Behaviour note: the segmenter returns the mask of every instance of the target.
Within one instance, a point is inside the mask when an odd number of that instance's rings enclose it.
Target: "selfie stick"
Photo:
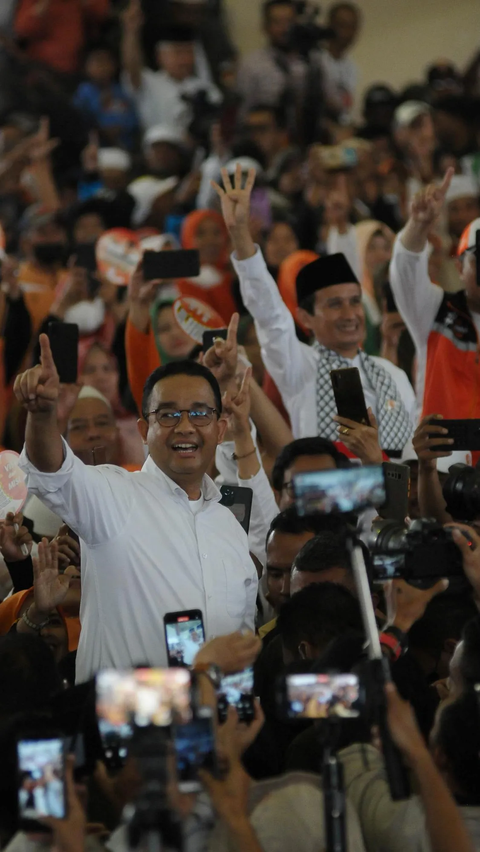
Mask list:
[[[346,827],[346,806],[344,786],[343,765],[339,759],[336,749],[337,738],[339,731],[338,719],[326,719],[327,735],[323,743],[324,749],[322,776],[324,796],[324,816],[326,847],[326,852],[346,852],[347,848]]]
[[[390,667],[387,659],[382,652],[369,585],[363,552],[360,546],[353,536],[347,538],[347,547],[349,551],[361,609],[364,628],[368,643],[368,649],[370,676],[370,685],[372,689],[372,703],[375,715],[375,723],[379,726],[387,775],[392,799],[397,800],[408,798],[410,793],[408,780],[400,754],[391,737],[387,722],[386,703],[384,689],[385,683],[391,681]]]

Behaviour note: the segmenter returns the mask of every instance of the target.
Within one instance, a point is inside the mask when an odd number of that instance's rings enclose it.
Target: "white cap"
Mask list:
[[[227,162],[225,167],[229,175],[234,175],[235,173],[237,164],[241,165],[242,171],[247,171],[252,168],[256,170],[257,176],[263,173],[262,167],[258,161],[248,156],[241,156]]]
[[[447,204],[459,198],[471,197],[478,198],[479,193],[477,185],[471,176],[465,175],[453,175],[450,185],[446,193],[445,199]]]
[[[54,538],[63,522],[59,515],[53,512],[46,506],[34,495],[29,495],[23,510],[24,516],[33,522],[33,530],[36,535],[50,537]]]
[[[112,406],[106,397],[102,393],[92,386],[84,385],[81,389],[77,399],[79,400],[92,398],[97,399],[101,401],[111,410]]]
[[[180,180],[176,177],[172,177],[161,179],[147,176],[136,179],[128,187],[128,191],[135,200],[135,205],[132,216],[132,222],[134,227],[138,227],[142,224],[149,214],[152,208],[155,199],[173,190]]]
[[[131,158],[129,153],[120,148],[110,147],[108,148],[100,148],[98,152],[98,166],[99,170],[108,169],[116,169],[122,171],[129,171],[131,167]]]
[[[180,147],[185,147],[185,140],[181,132],[180,132],[174,127],[164,124],[158,124],[151,127],[144,133],[143,140],[143,146],[144,150],[153,144],[162,142],[171,144]]]
[[[408,127],[413,123],[418,116],[425,115],[430,113],[430,108],[428,104],[421,101],[409,100],[400,105],[394,112],[394,125],[396,129],[400,129]]]

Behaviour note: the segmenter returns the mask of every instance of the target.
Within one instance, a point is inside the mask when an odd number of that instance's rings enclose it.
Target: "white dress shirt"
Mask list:
[[[220,92],[213,83],[209,84],[198,76],[191,76],[182,81],[177,81],[164,71],[144,68],[141,73],[141,86],[137,89],[132,87],[128,73],[122,74],[122,81],[128,91],[134,99],[142,127],[144,131],[158,124],[163,124],[183,132],[187,131],[193,116],[192,109],[183,96],[191,97],[203,90],[207,91],[208,98],[211,103],[219,104],[222,99]]]
[[[289,415],[294,439],[318,435],[316,392],[317,366],[319,356],[311,346],[301,343],[297,338],[293,317],[280,296],[278,288],[267,267],[259,248],[253,257],[240,261],[232,254],[232,261],[239,279],[242,298],[247,309],[253,316],[265,366],[277,386]],[[374,357],[375,361],[392,375],[407,411],[414,423],[416,401],[414,392],[405,372],[386,359]],[[350,364],[359,369],[367,407],[371,407],[374,415],[378,416],[376,392],[370,384],[357,354]]]
[[[209,477],[204,477],[202,488],[204,501],[199,511],[192,512],[186,492],[164,474],[149,456],[140,472],[130,473],[114,465],[85,466],[64,443],[65,457],[62,467],[55,473],[40,472],[30,463],[24,447],[19,464],[26,473],[29,490],[60,516],[80,536],[82,584],[80,615],[82,627],[77,656],[77,682],[85,681],[103,667],[128,668],[141,663],[164,667],[167,663],[163,623],[164,613],[188,609],[200,609],[203,613],[206,639],[245,628],[253,629],[257,588],[257,574],[248,550],[247,536],[231,512],[219,504],[220,492]]]

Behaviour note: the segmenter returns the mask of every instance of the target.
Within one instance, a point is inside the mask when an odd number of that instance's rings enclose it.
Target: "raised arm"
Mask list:
[[[395,301],[417,346],[425,344],[433,322],[443,297],[443,290],[431,282],[428,273],[427,243],[429,234],[441,213],[447,191],[453,175],[453,168],[448,168],[441,185],[431,184],[417,194],[412,203],[410,216],[405,227],[396,240],[390,270],[390,282]]]
[[[254,319],[265,365],[284,398],[296,392],[311,376],[316,367],[315,355],[311,348],[301,343],[297,338],[293,317],[280,296],[277,286],[269,272],[259,248],[254,243],[249,230],[250,210],[250,198],[255,178],[255,171],[251,169],[243,187],[241,167],[238,165],[232,182],[226,170],[222,169],[223,187],[211,182],[220,197],[224,219],[231,236],[234,249],[233,264],[239,277],[241,293],[244,303]]]
[[[59,376],[56,369],[47,335],[43,333],[40,337],[41,363],[17,376],[14,386],[16,397],[28,411],[25,442],[27,454],[31,462],[39,471],[52,473],[58,471],[62,465],[64,456],[61,434],[57,419],[57,406],[60,388]]]
[[[140,41],[140,32],[143,22],[143,17],[141,7],[140,0],[130,0],[129,4],[123,13],[122,18],[122,41],[121,45],[122,63],[124,69],[130,79],[131,86],[135,89],[139,89],[141,85],[142,69],[143,65]]]

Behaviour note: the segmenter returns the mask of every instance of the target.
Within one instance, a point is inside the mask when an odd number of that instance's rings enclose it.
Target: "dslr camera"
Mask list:
[[[377,520],[373,525],[369,545],[372,558],[374,579],[380,581],[400,578],[420,586],[427,586],[439,577],[464,577],[462,554],[452,537],[452,529],[446,529],[434,519],[422,518],[413,521],[409,528],[396,520]],[[468,536],[461,530],[469,542]]]

